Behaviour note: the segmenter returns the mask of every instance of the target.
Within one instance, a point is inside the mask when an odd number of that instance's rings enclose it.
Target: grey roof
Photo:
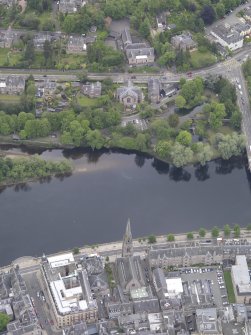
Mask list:
[[[82,322],[78,323],[66,328],[64,328],[65,335],[88,335],[87,325],[84,321],[80,321]]]
[[[154,297],[149,297],[151,298],[146,298],[134,301],[133,304],[135,313],[144,313],[142,312],[151,313],[157,313],[160,311],[160,307],[159,303],[158,298]]]
[[[202,246],[198,247],[184,247],[174,248],[170,247],[170,248],[156,250],[152,249],[149,252],[149,259],[164,258],[182,257],[186,256],[207,255],[205,254],[214,255],[222,255],[223,251],[222,247],[220,246],[213,246],[215,247],[209,246]]]
[[[142,96],[142,92],[140,88],[135,86],[132,86],[131,82],[128,82],[128,86],[124,86],[117,88],[117,97],[120,97],[118,98],[122,99],[127,96],[132,96],[138,99],[139,97],[141,100]]]
[[[216,308],[209,308],[205,309],[197,309],[196,312],[196,320],[199,333],[204,334],[213,334],[213,335],[222,333],[221,332],[221,330],[220,323],[217,316],[217,312]]]
[[[7,77],[5,83],[6,81],[6,85],[8,86],[23,87],[24,89],[25,85],[25,78],[23,76],[19,76],[11,75]]]
[[[236,23],[232,28],[239,33],[241,33],[251,29],[251,28],[250,24],[244,23]]]
[[[140,256],[132,256],[128,257],[124,257],[118,258],[116,260],[116,267],[119,280],[119,282],[123,290],[125,290],[129,289],[128,285],[132,284],[133,285],[135,289],[140,287],[145,286],[145,280],[144,273],[142,267]]]
[[[164,273],[162,269],[161,268],[157,268],[153,270],[153,276],[156,284],[156,288],[159,289],[164,289],[162,288],[166,289],[166,281]]]
[[[136,56],[146,56],[150,57],[150,56],[154,57],[154,48],[145,46],[145,47],[138,48],[133,44],[129,47],[131,48],[126,48],[126,54],[128,59],[132,58],[136,58]]]
[[[125,28],[121,35],[122,41],[125,46],[130,45],[128,44],[132,44],[132,40],[129,28]]]
[[[230,27],[228,27],[222,24],[215,26],[211,32],[215,34],[227,43],[229,44],[238,42],[239,41],[243,39],[239,32],[235,31],[234,29],[230,29]]]

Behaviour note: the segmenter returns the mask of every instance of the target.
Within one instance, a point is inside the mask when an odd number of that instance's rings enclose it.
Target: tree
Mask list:
[[[48,65],[52,63],[53,49],[50,41],[46,40],[44,43],[43,49],[43,53],[45,61],[45,65]]]
[[[175,100],[175,104],[177,108],[178,107],[180,109],[184,108],[186,104],[186,100],[185,99],[182,95],[178,95]]]
[[[193,153],[191,149],[184,146],[179,143],[175,143],[171,151],[171,156],[173,163],[176,167],[181,167],[187,164],[192,162],[193,157]]]
[[[190,233],[187,233],[187,239],[191,240],[195,237],[194,236],[192,232],[188,232]]]
[[[0,313],[0,331],[3,331],[6,327],[8,323],[10,320],[7,314],[3,313]]]
[[[237,156],[240,155],[243,151],[245,147],[245,137],[241,134],[234,133],[231,135],[226,135],[226,136],[219,134],[216,136],[217,148],[220,154],[223,159],[228,159],[233,156]]]
[[[213,129],[217,129],[222,126],[222,122],[224,118],[226,115],[225,109],[225,105],[222,103],[212,102],[211,104],[205,105],[204,109],[203,107],[204,112],[208,113],[209,111],[209,121],[208,119],[209,124]]]
[[[33,40],[28,40],[25,50],[24,55],[24,60],[26,60],[27,61],[29,65],[31,65],[33,61],[35,56],[35,52]]]
[[[199,231],[199,236],[201,237],[205,237],[206,233],[206,230],[204,228],[200,228]]]
[[[87,132],[86,139],[87,143],[93,150],[96,149],[101,149],[104,144],[104,139],[100,131],[96,129],[97,130],[90,130]]]
[[[73,254],[75,255],[79,254],[80,251],[78,247],[74,247],[76,248],[73,248]]]
[[[172,234],[168,234],[167,236],[167,240],[168,242],[172,242],[175,241],[175,236]]]
[[[238,238],[240,237],[240,231],[241,233],[240,228],[241,227],[237,224],[235,224],[233,229],[234,233],[234,235],[237,239]]]
[[[151,244],[156,243],[156,236],[155,235],[151,235],[149,236],[148,237],[148,243]]]
[[[216,4],[216,12],[218,17],[221,18],[225,15],[225,7],[223,3],[220,2]]]
[[[185,130],[181,130],[176,138],[176,141],[180,143],[181,145],[188,146],[190,145],[192,140],[192,136],[191,133]]]
[[[145,38],[149,38],[148,37],[150,34],[150,24],[148,19],[146,19],[140,24],[139,29],[139,31],[141,35]]]
[[[248,231],[251,231],[251,224],[248,224],[246,228]]]
[[[211,231],[212,237],[216,237],[215,238],[219,236],[219,232],[220,232],[218,227],[216,226],[214,226]]]
[[[147,148],[147,138],[145,134],[140,133],[138,134],[137,135],[135,140],[136,148],[141,151],[145,151]]]
[[[168,141],[167,141],[161,140],[163,141],[158,141],[155,147],[155,151],[159,157],[163,159],[167,159],[170,154],[171,148],[171,143]]]
[[[198,151],[197,156],[198,160],[202,166],[205,166],[207,162],[211,160],[213,156],[213,153],[209,145],[208,144],[204,144],[200,142],[198,143],[197,144],[197,149]]]
[[[239,111],[235,110],[237,111],[234,111],[230,119],[231,126],[237,130],[240,130],[241,127],[242,115]]]
[[[204,5],[204,6],[200,14],[200,16],[206,25],[208,25],[212,24],[216,17],[216,15],[213,7],[209,5]]]
[[[227,224],[225,225],[224,226],[224,235],[227,237],[229,237],[231,232],[231,229],[229,225]]]
[[[171,114],[168,118],[168,122],[170,126],[170,127],[175,128],[178,126],[179,122],[179,117],[178,115],[174,113],[175,114]]]

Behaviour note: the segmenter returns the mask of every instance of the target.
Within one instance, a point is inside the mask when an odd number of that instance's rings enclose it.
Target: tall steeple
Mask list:
[[[131,229],[130,223],[130,219],[128,219],[125,233],[123,238],[122,253],[122,257],[126,257],[134,255],[133,254],[133,245]]]

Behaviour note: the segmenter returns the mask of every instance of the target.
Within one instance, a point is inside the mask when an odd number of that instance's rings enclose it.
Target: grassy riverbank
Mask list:
[[[0,157],[0,186],[5,186],[12,185],[45,178],[52,176],[58,176],[69,175],[72,171],[72,167],[68,161],[64,160],[57,162],[44,160],[40,158],[36,155],[32,156],[24,157]]]

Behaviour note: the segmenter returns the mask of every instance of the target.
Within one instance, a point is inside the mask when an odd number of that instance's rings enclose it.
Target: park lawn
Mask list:
[[[17,51],[12,51],[11,49],[5,48],[0,48],[0,66],[7,66],[11,67],[15,66],[20,62],[22,57],[22,53]]]
[[[0,102],[7,103],[18,103],[20,100],[20,96],[16,95],[10,95],[4,94],[0,94]]]
[[[93,107],[97,106],[97,99],[94,98],[92,99],[86,96],[82,95],[78,95],[77,100],[80,106],[81,105],[83,107]]]
[[[229,271],[224,271],[224,278],[226,286],[228,297],[229,303],[234,303],[236,302],[235,297],[233,285],[231,276],[231,272]]]
[[[212,64],[216,63],[217,59],[217,57],[210,52],[202,52],[198,50],[191,52],[191,56],[190,63],[193,68],[196,69],[212,65]]]

